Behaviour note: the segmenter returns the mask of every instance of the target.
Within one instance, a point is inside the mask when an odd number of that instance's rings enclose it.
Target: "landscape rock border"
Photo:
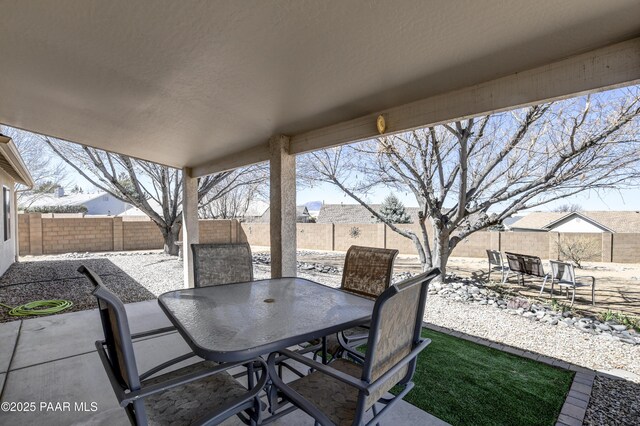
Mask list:
[[[562,312],[554,310],[551,305],[544,303],[537,303],[528,299],[508,295],[495,291],[492,286],[471,278],[462,278],[455,275],[447,275],[446,282],[435,282],[430,285],[429,294],[435,295],[459,302],[491,306],[503,310],[512,315],[518,315],[530,320],[561,327],[572,327],[592,336],[612,341],[618,341],[632,345],[640,345],[640,334],[633,329],[613,321],[602,321],[594,317],[582,317],[569,311]]]

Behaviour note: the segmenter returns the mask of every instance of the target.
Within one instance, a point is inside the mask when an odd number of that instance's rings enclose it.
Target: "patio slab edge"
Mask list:
[[[426,322],[423,322],[423,327],[432,330],[455,337],[459,338],[515,355],[540,362],[551,366],[575,372],[573,381],[557,420],[556,426],[582,426],[589,402],[594,381],[598,373],[587,368],[570,363],[565,361],[489,340]]]

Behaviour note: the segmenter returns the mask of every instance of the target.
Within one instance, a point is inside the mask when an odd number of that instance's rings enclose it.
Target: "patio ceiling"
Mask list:
[[[177,167],[191,167],[199,174],[268,159],[268,137],[278,134],[297,135],[312,134],[333,125],[526,70],[640,35],[640,4],[637,0],[443,1],[405,0],[381,1],[206,1],[170,2],[115,0],[54,1],[50,2],[0,1],[3,19],[0,29],[0,123]],[[297,152],[332,144],[330,137],[303,147],[308,138],[300,136]],[[367,136],[367,132],[336,137],[336,143]],[[631,61],[637,68],[637,55]]]

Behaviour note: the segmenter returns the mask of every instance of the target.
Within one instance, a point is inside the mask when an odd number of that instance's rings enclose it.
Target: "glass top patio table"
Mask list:
[[[162,294],[158,299],[159,305],[195,353],[202,358],[222,362],[234,362],[246,360],[356,326],[366,324],[371,318],[374,301],[301,278],[279,278],[216,286],[177,290]]]

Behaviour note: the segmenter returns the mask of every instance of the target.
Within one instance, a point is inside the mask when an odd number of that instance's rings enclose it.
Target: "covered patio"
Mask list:
[[[63,425],[81,424],[128,425],[129,421],[114,397],[113,392],[95,349],[94,341],[103,339],[98,310],[91,310],[58,315],[53,317],[12,322],[0,325],[0,337],[3,343],[0,349],[0,383],[4,387],[2,401],[45,401],[53,404],[31,412],[1,412],[2,423]],[[171,358],[188,352],[189,348],[179,334],[174,332],[141,341],[134,346],[140,362],[139,369],[143,371]],[[146,331],[171,325],[155,300],[126,305],[133,333]],[[399,406],[386,417],[386,421],[399,425],[419,424],[429,426],[440,426],[446,423],[402,400]],[[277,425],[296,425],[313,423],[313,419],[299,410],[273,423]],[[224,421],[224,425],[243,425],[236,417]],[[175,369],[187,365],[191,360],[176,365]],[[63,407],[65,402],[71,403],[68,408]]]
[[[182,169],[183,245],[187,247],[199,241],[197,186],[201,176],[267,161],[270,165],[270,214],[271,272],[272,278],[296,276],[296,155],[460,119],[640,83],[640,5],[637,1],[433,2],[414,0],[373,3],[362,1],[340,2],[214,2],[167,3],[93,0],[48,3],[35,6],[24,2],[8,2],[1,7],[5,18],[0,33],[0,52],[3,62],[0,78],[0,123],[22,129]],[[33,418],[66,423],[126,424],[126,416],[116,403],[92,345],[102,335],[96,310],[1,325],[3,343],[0,354],[2,401],[21,399],[97,402],[101,410]],[[142,331],[168,321],[153,300],[127,306],[135,331]],[[176,333],[141,341],[142,362],[152,364],[160,347],[183,352],[187,348]],[[439,424],[439,420],[405,403],[385,419],[390,424]],[[185,249],[184,287],[194,287],[192,253]],[[298,424],[305,415],[298,413],[282,419],[283,424]],[[7,420],[24,422],[24,413],[19,413]]]

